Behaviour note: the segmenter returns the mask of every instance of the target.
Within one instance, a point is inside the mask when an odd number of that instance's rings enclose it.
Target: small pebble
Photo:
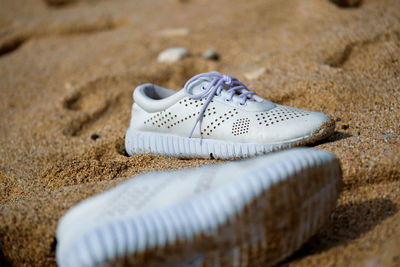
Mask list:
[[[91,137],[92,140],[97,140],[100,136],[97,134],[92,134]]]
[[[189,31],[187,28],[168,28],[170,29],[165,29],[160,32],[162,36],[167,37],[173,37],[184,36],[188,35]]]
[[[219,60],[219,54],[213,49],[208,49],[210,50],[206,50],[203,54],[202,57],[206,59],[213,60]]]
[[[381,139],[385,141],[386,142],[389,140],[390,136],[386,135],[381,135],[380,138]]]
[[[345,130],[349,128],[349,124],[348,123],[344,123],[342,126],[342,130],[343,129]]]
[[[165,50],[158,55],[158,62],[172,63],[181,60],[186,57],[189,56],[189,53],[187,49],[180,47],[176,47],[172,48],[169,48]]]
[[[249,80],[253,80],[258,78],[263,74],[265,73],[266,69],[267,68],[263,67],[246,73],[244,74],[245,78]]]
[[[64,85],[66,90],[67,88],[68,90],[73,88],[72,87],[72,86],[70,82],[66,82]]]

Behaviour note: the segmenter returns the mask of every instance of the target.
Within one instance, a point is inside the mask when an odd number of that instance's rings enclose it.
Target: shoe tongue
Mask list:
[[[207,83],[212,82],[215,77],[210,76],[208,77],[201,77],[191,82],[188,87],[188,92],[191,94],[195,94],[193,95],[199,94],[203,92],[202,85]],[[258,102],[262,101],[263,99],[257,95],[254,95],[253,98]],[[239,90],[235,92],[235,95],[240,95],[242,92],[242,90]]]

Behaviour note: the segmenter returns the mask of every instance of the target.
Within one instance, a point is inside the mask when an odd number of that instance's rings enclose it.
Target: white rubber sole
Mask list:
[[[175,157],[192,158],[206,158],[237,159],[257,156],[280,150],[298,146],[305,145],[318,141],[332,134],[334,130],[334,126],[326,129],[322,129],[314,134],[276,144],[236,143],[232,142],[209,139],[191,138],[172,135],[151,133],[149,132],[140,132],[129,129],[126,133],[125,140],[125,147],[126,153],[130,156],[141,154],[151,153],[155,155],[162,155]]]
[[[125,149],[128,155],[142,154],[151,153],[155,155],[162,155],[175,157],[192,158],[208,158],[235,159],[251,157],[266,154],[272,152],[315,142],[320,140],[332,134],[334,130],[334,123],[317,130],[308,136],[304,136],[296,139],[288,140],[282,143],[270,144],[244,143],[238,143],[211,139],[191,138],[164,134],[160,134],[148,132],[140,132],[128,128],[125,138]]]
[[[294,252],[319,229],[335,206],[341,185],[341,172],[339,162],[331,153],[310,149],[296,149],[275,154],[279,158],[271,164],[259,164],[237,179],[233,179],[220,187],[171,206],[147,213],[125,217],[90,228],[81,235],[73,235],[74,228],[80,227],[80,221],[91,212],[101,213],[101,207],[92,211],[83,205],[68,214],[61,229],[57,229],[58,244],[57,249],[57,261],[60,266],[216,266],[268,266],[278,262]],[[123,197],[123,193],[115,191],[113,197],[118,198]],[[68,235],[72,235],[69,242],[62,240]]]

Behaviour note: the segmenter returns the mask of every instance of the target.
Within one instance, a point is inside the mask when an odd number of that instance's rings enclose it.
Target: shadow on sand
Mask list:
[[[3,250],[1,246],[0,247],[0,266],[5,267],[13,266],[11,264],[5,256],[3,252]]]
[[[350,134],[345,132],[341,132],[335,131],[333,135],[329,137],[314,143],[307,145],[309,147],[314,147],[322,144],[334,142],[345,139],[354,136]]]
[[[306,243],[293,255],[278,266],[284,266],[294,260],[297,260],[329,249],[340,245],[348,243],[352,240],[362,236],[372,229],[382,221],[396,213],[397,207],[391,200],[382,198],[378,198],[360,202],[356,202],[337,206],[331,215],[327,223]]]

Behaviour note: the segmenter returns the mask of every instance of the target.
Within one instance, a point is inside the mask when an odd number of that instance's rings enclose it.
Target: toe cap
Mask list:
[[[277,143],[297,140],[300,139],[308,139],[322,131],[323,132],[325,127],[331,127],[330,121],[331,121],[330,117],[322,113],[303,110],[281,106],[287,110],[290,109],[293,113],[281,115],[282,113],[273,118],[264,130],[259,133],[259,138],[265,140],[265,143]]]

